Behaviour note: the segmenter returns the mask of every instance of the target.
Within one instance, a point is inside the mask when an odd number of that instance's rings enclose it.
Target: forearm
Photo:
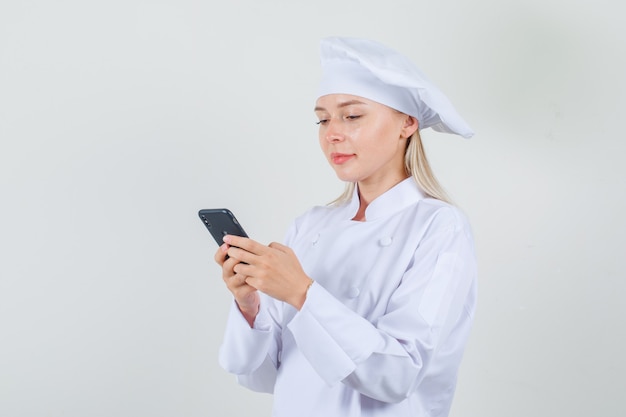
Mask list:
[[[222,344],[220,347],[219,358],[220,365],[229,372],[239,375],[248,374],[254,372],[261,367],[267,356],[271,357],[275,368],[277,353],[276,339],[269,313],[261,308],[255,319],[255,326],[251,327],[247,319],[238,308],[237,304],[233,302],[228,318]]]
[[[404,398],[420,371],[423,361],[423,354],[405,346],[400,342],[379,329],[371,323],[345,306],[319,285],[314,284],[311,288],[309,298],[298,315],[287,325],[296,339],[299,349],[323,379],[330,385],[341,381],[359,391],[373,398],[391,402],[400,397]],[[363,379],[369,382],[363,384]]]
[[[288,325],[301,352],[324,381],[330,385],[342,383],[369,397],[380,401],[392,403],[402,401],[413,393],[424,377],[434,369],[429,366],[441,346],[444,327],[434,328],[423,320],[410,302],[406,307],[378,319],[374,325],[345,306],[320,286],[314,284],[303,308]],[[442,368],[447,376],[452,364],[447,362]],[[451,314],[450,319],[456,321]]]

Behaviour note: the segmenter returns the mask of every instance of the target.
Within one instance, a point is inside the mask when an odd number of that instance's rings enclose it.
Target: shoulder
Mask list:
[[[427,198],[420,201],[414,208],[414,217],[410,219],[411,224],[406,226],[411,229],[416,238],[414,247],[416,256],[423,258],[420,263],[436,261],[439,259],[460,261],[471,270],[476,261],[475,244],[471,227],[467,217],[461,209],[453,205],[435,199]],[[437,255],[432,257],[427,255]]]
[[[306,227],[311,224],[317,224],[331,222],[338,218],[339,213],[345,208],[345,204],[337,205],[315,206],[309,209],[297,217],[294,221],[295,225],[299,228]]]
[[[320,226],[325,225],[332,224],[340,220],[340,216],[341,208],[346,206],[337,206],[329,205],[327,206],[314,206],[298,216],[293,220],[285,238],[285,242],[288,246],[293,244],[299,235],[300,236],[306,235],[314,230],[319,229]]]
[[[465,213],[459,208],[443,201],[431,198],[424,198],[416,204],[415,209],[416,221],[427,227],[428,234],[436,234],[440,232],[462,232],[471,238],[471,228],[470,223]]]

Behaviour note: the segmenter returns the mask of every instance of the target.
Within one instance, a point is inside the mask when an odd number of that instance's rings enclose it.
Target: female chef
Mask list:
[[[223,278],[234,299],[220,352],[220,364],[251,390],[274,393],[273,417],[424,416],[447,416],[451,405],[458,370],[474,314],[476,297],[476,267],[473,241],[466,217],[448,202],[432,174],[423,152],[418,130],[427,128],[468,137],[473,134],[443,94],[405,57],[373,41],[350,38],[328,38],[321,41],[322,78],[315,111],[319,121],[319,139],[322,150],[338,177],[350,185],[342,197],[331,205],[312,208],[294,221],[284,244],[272,243],[267,246],[247,238],[228,236],[214,257],[223,270]]]

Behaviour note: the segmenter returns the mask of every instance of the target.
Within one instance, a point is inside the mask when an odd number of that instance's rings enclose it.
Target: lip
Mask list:
[[[355,154],[334,153],[331,153],[330,156],[331,161],[335,164],[341,165],[342,164],[348,161],[354,157],[355,157]]]

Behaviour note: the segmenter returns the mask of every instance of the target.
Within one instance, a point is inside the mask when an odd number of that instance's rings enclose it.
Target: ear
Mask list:
[[[401,135],[404,138],[408,138],[413,135],[418,128],[419,127],[419,123],[417,119],[415,117],[407,115],[404,115],[404,123],[402,128]]]

